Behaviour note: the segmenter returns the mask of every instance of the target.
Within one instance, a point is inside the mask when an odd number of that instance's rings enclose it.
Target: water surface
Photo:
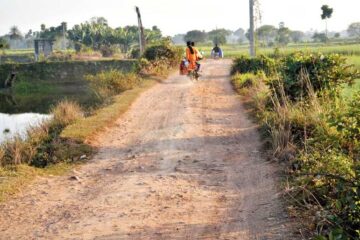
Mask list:
[[[26,133],[29,128],[37,126],[43,122],[47,120],[51,119],[51,115],[42,114],[34,113],[12,114],[8,114],[0,113],[0,143],[1,143],[14,137],[18,135],[24,138],[26,137]]]

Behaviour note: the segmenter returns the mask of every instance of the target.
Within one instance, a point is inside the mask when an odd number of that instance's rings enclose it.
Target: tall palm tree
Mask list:
[[[323,5],[321,8],[322,12],[321,16],[322,20],[325,20],[326,26],[325,35],[326,33],[326,40],[328,37],[328,28],[327,19],[330,19],[332,16],[333,12],[333,8],[331,8],[327,5]]]

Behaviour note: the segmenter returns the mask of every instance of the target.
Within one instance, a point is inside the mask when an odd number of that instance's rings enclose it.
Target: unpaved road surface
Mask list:
[[[239,99],[233,91],[229,82],[230,60],[215,61],[209,60],[204,63],[203,77],[199,82],[193,83],[187,78],[175,74],[143,94],[117,122],[116,126],[108,130],[96,140],[100,151],[93,159],[74,173],[78,179],[70,179],[71,175],[38,180],[15,198],[0,206],[0,239],[166,239],[295,239],[289,235],[285,216],[278,196],[276,168],[262,157],[260,140],[255,124],[248,119]]]

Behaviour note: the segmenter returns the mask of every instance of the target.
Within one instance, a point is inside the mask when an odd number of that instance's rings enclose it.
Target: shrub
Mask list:
[[[261,88],[264,84],[258,85],[258,81],[254,81],[256,74],[235,74],[232,79],[236,89],[242,89],[241,93],[251,96],[252,102],[257,112],[258,119],[264,128],[270,133],[273,153],[278,160],[285,160],[288,164],[285,170],[289,173],[290,185],[286,192],[298,208],[297,214],[304,216],[316,227],[316,239],[334,239],[347,240],[360,238],[360,147],[360,92],[356,93],[354,97],[348,103],[344,101],[339,93],[343,85],[350,83],[359,74],[345,64],[343,60],[338,56],[305,55],[298,53],[287,57],[278,62],[278,76],[270,76],[270,80],[265,81],[272,104],[266,106],[266,101],[261,101],[265,104],[257,104],[255,96],[264,95],[265,91]],[[260,68],[256,60],[253,67],[250,60],[240,60],[233,65],[234,73],[239,73],[235,70],[242,68],[244,72],[258,72]]]
[[[256,74],[260,72],[264,72],[267,76],[270,76],[276,73],[277,69],[276,68],[277,65],[275,60],[267,57],[263,55],[259,55],[261,56],[255,58],[251,58],[246,56],[242,56],[239,58],[235,59],[234,63],[231,70],[231,73],[234,74],[238,73],[243,74],[248,73],[252,73]]]
[[[140,48],[139,47],[135,47],[131,49],[130,52],[130,58],[136,59],[141,57],[140,50]]]
[[[102,97],[107,97],[113,95],[118,94],[122,92],[133,88],[138,85],[142,81],[137,74],[133,73],[124,73],[117,70],[109,70],[111,71],[106,71],[99,73],[95,75],[88,75],[84,78],[89,81],[92,88]]]
[[[58,62],[63,61],[69,61],[73,59],[73,54],[68,52],[56,51],[54,51],[48,58],[47,56],[47,60],[50,61]]]
[[[161,63],[169,65],[171,67],[177,66],[180,62],[183,50],[181,48],[173,46],[169,43],[167,42],[163,42],[160,44],[151,46],[146,49],[143,55],[144,58],[151,62],[164,61]]]
[[[51,111],[52,116],[53,114],[53,124],[56,125],[63,127],[73,123],[77,120],[83,117],[83,113],[81,107],[75,102],[67,100],[61,100]]]
[[[257,74],[250,73],[242,74],[236,73],[232,78],[232,83],[236,90],[237,89],[241,89],[255,87],[257,86],[266,79],[266,77],[264,73],[260,72]]]
[[[283,87],[284,85],[285,93],[291,100],[299,100],[303,97],[306,97],[307,91],[306,92],[307,85],[304,81],[304,74],[308,78],[315,93],[320,94],[326,94],[334,96],[339,96],[339,87],[345,84],[352,84],[355,79],[359,77],[358,71],[354,70],[350,66],[346,64],[346,59],[336,54],[327,55],[317,54],[306,54],[299,52],[286,57],[281,60],[282,64],[281,65],[280,71]],[[275,87],[279,87],[276,84]]]
[[[113,45],[109,46],[104,45],[100,47],[100,51],[103,57],[109,57],[113,56],[116,53],[120,52],[120,51],[117,47]]]
[[[358,91],[353,97],[348,104],[340,110],[335,108],[331,112],[329,118],[330,125],[336,128],[338,132],[341,143],[343,148],[347,150],[350,155],[355,155],[355,158],[360,159],[360,91]]]

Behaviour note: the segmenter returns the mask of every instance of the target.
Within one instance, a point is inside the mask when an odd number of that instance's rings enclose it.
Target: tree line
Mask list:
[[[4,36],[0,37],[0,48],[32,48],[34,40],[39,38],[61,43],[66,48],[73,48],[77,51],[88,48],[105,53],[105,55],[114,51],[114,48],[118,48],[122,53],[128,53],[130,50],[138,45],[138,26],[129,26],[113,28],[109,26],[108,21],[102,17],[95,17],[86,22],[75,25],[69,30],[66,22],[61,23],[59,26],[46,27],[46,24],[41,24],[40,31],[35,31],[29,30],[26,34],[22,34],[18,27],[14,26],[10,29],[9,33]],[[148,44],[154,43],[164,38],[163,37],[162,32],[157,26],[153,26],[151,29],[145,28],[145,39]]]
[[[285,26],[285,23],[281,22],[278,27],[271,25],[263,25],[256,29],[255,34],[257,42],[261,46],[285,46],[292,42],[292,43],[311,42],[326,42],[331,38],[336,39],[342,37],[348,37],[358,39],[360,38],[360,22],[357,22],[350,24],[346,32],[348,36],[343,36],[339,33],[328,34],[327,31],[323,32],[305,32],[291,29]],[[185,34],[178,34],[173,37],[173,42],[180,44],[190,40],[198,43],[207,43],[218,44],[235,43],[239,44],[249,41],[249,29],[246,33],[244,29],[240,28],[235,31],[228,30],[223,28],[221,29],[216,29],[208,32],[199,30],[193,30],[189,31]],[[328,18],[329,15],[323,15],[324,19]]]

